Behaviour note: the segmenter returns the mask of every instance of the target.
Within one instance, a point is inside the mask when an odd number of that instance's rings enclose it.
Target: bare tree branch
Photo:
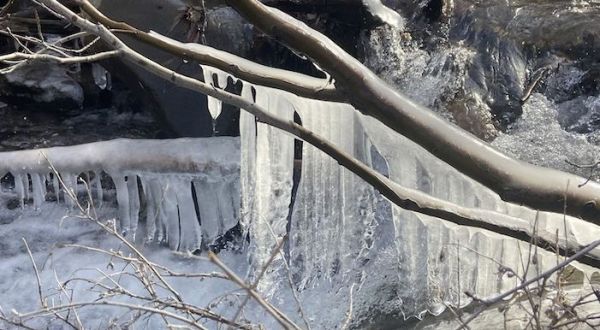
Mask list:
[[[155,33],[147,33],[133,27],[126,23],[115,21],[105,16],[86,0],[76,0],[86,14],[96,21],[111,29],[117,29],[125,32],[138,40],[155,46],[172,54],[182,58],[194,60],[202,64],[213,66],[244,80],[260,85],[285,90],[304,97],[332,101],[342,101],[342,96],[328,80],[309,76],[291,71],[264,66],[226,52],[215,49],[211,47],[199,44],[185,44],[159,35]]]
[[[113,51],[102,52],[91,55],[62,57],[54,55],[34,53],[35,54],[31,54],[19,52],[0,56],[0,62],[25,60],[30,61],[42,61],[55,62],[61,64],[88,63],[107,59],[109,58],[116,57],[120,54],[120,50],[111,50]]]
[[[496,296],[492,299],[486,300],[478,299],[484,306],[480,310],[469,317],[458,329],[462,329],[477,317],[479,316],[484,309],[500,302],[509,296],[521,290],[523,290],[535,283],[548,278],[556,272],[561,270],[569,264],[577,260],[600,245],[600,240],[596,240],[567,259],[537,276],[526,281],[512,289]]]

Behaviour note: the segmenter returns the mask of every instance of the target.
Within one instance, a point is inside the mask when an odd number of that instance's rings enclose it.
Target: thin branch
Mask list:
[[[209,251],[208,256],[209,260],[219,267],[234,282],[241,287],[245,289],[248,293],[250,295],[282,326],[286,329],[301,329],[290,319],[282,313],[275,307],[268,302],[263,298],[253,289],[249,286],[223,263],[221,261],[212,251]]]
[[[54,306],[31,312],[17,315],[20,320],[26,319],[25,320],[40,316],[49,313],[53,313],[61,310],[91,306],[109,306],[120,307],[132,310],[136,310],[148,312],[155,314],[160,315],[179,321],[197,329],[206,330],[206,328],[199,324],[186,318],[164,310],[143,306],[113,301],[99,301],[97,302],[80,302]]]
[[[89,214],[85,208],[81,205],[73,191],[66,186],[59,173],[54,166],[43,152],[40,152],[49,164],[49,165],[53,172],[58,178],[61,185],[78,208],[82,214],[86,215],[88,219],[93,221],[103,229],[116,237],[134,253],[138,258],[144,262],[164,286],[169,291],[170,291],[179,302],[183,302],[183,300],[179,294],[162,276],[159,272],[141,252],[130,242],[126,239],[116,230],[94,218]]]
[[[526,281],[512,289],[505,292],[497,296],[492,299],[487,300],[483,300],[479,299],[480,302],[484,304],[484,307],[488,307],[500,302],[509,296],[517,292],[526,288],[532,284],[549,277],[556,272],[562,269],[569,264],[575,261],[600,245],[600,240],[596,240],[583,249],[578,252],[572,256],[566,259],[562,262],[531,279]],[[482,308],[479,312],[475,313],[464,322],[465,325],[467,325],[478,316],[484,309]],[[459,329],[463,329],[462,325]]]
[[[161,36],[156,33],[147,33],[133,27],[126,23],[115,21],[107,17],[99,11],[87,0],[76,0],[86,14],[96,21],[111,29],[117,29],[129,32],[127,35],[131,36],[141,41],[157,47],[179,57],[196,61],[202,64],[213,66],[240,78],[256,84],[281,89],[302,96],[324,100],[335,101],[341,101],[341,95],[327,79],[317,78],[287,70],[278,69],[258,64],[223,51],[218,50],[208,46],[192,43],[186,44]]]
[[[64,64],[85,63],[95,62],[119,56],[121,52],[118,50],[113,50],[111,51],[103,52],[91,55],[81,56],[77,56],[61,57],[53,55],[43,54],[30,54],[19,52],[0,56],[0,61],[4,62],[8,61],[21,60],[25,60],[32,61],[30,60],[55,62],[60,64]]]
[[[350,325],[352,319],[353,313],[353,293],[354,287],[356,283],[352,283],[352,284],[349,290],[349,305],[348,309],[346,313],[346,317],[341,327],[343,330],[347,329]]]
[[[23,241],[29,256],[36,278],[37,283],[37,287],[40,303],[43,308],[47,307],[47,304],[44,298],[42,291],[41,279],[40,278],[38,269],[30,249],[27,242],[25,238],[22,238],[22,242]]]

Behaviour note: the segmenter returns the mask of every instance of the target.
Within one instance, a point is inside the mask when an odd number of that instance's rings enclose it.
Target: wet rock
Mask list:
[[[83,89],[80,85],[71,75],[68,67],[47,63],[39,63],[39,62],[20,66],[12,71],[0,76],[0,99],[9,104],[18,104],[23,107],[35,108],[41,105],[49,106],[49,108],[61,110],[67,110],[81,107],[84,99]]]
[[[21,206],[21,202],[19,199],[15,198],[13,199],[11,199],[6,202],[6,208],[9,210],[13,210],[18,208]],[[0,224],[7,224],[11,222],[13,221],[5,220],[4,223],[2,218],[0,218]]]
[[[461,94],[455,96],[454,100],[450,101],[447,106],[447,110],[451,113],[458,126],[472,133],[484,141],[491,141],[497,137],[499,132],[495,126],[490,109],[480,98],[478,94],[472,93],[466,96]]]

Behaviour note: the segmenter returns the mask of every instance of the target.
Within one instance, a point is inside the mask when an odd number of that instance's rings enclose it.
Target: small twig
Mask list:
[[[19,319],[29,319],[49,313],[53,313],[61,310],[75,308],[79,308],[89,306],[110,306],[128,308],[126,309],[144,311],[174,319],[189,325],[197,329],[205,330],[206,328],[199,324],[186,318],[164,310],[143,306],[111,301],[99,301],[97,302],[85,302],[73,303],[45,308],[41,310],[18,315]]]
[[[292,277],[292,273],[290,267],[290,261],[286,259],[285,254],[280,248],[279,253],[284,265],[286,272],[288,283],[293,297],[298,306],[298,310],[307,330],[311,330],[311,327],[299,297],[295,286]],[[271,225],[267,221],[267,224],[271,234],[276,241],[277,237]],[[286,239],[289,241],[289,236],[287,235]]]
[[[91,55],[81,56],[60,57],[58,56],[46,54],[28,54],[20,52],[0,56],[0,61],[4,62],[8,61],[23,60],[31,60],[46,61],[55,62],[61,64],[87,63],[101,61],[110,58],[119,56],[122,52],[118,50],[112,50]]]
[[[347,329],[350,325],[352,319],[353,311],[353,291],[356,283],[352,283],[352,284],[349,291],[349,307],[347,312],[346,313],[346,317],[343,324],[342,323],[341,329]]]
[[[38,269],[30,249],[27,242],[25,238],[21,238],[24,243],[32,264],[33,270],[34,270],[37,282],[38,296],[39,294],[40,303],[43,308],[47,308],[47,304],[43,296],[42,289],[41,281]]]
[[[259,274],[255,280],[249,288],[252,290],[256,290],[260,281],[263,277],[269,267],[281,250],[287,238],[286,234],[281,241],[277,243],[275,248],[272,252],[269,258],[263,266]],[[252,295],[248,294],[238,309],[233,319],[236,321]]]
[[[530,97],[533,92],[533,91],[540,82],[546,73],[549,71],[550,67],[549,66],[541,68],[534,72],[533,76],[535,77],[529,85],[520,100],[524,104]]]
[[[522,284],[495,297],[495,298],[488,300],[480,300],[484,305],[488,307],[493,305],[501,301],[516,292],[521,290],[538,281],[546,278],[550,276],[557,271],[565,267],[566,266],[600,245],[600,240],[596,240],[583,249],[579,251],[559,264],[531,279],[523,282]],[[464,324],[468,324],[480,314],[484,309],[478,312],[473,314]],[[463,329],[462,325],[459,329]]]
[[[577,168],[582,169],[589,169],[589,174],[584,183],[578,185],[579,189],[580,188],[587,184],[591,180],[595,170],[600,164],[600,161],[592,164],[578,164],[574,163],[569,160],[565,160],[566,163]]]
[[[209,260],[222,269],[225,274],[227,274],[230,279],[238,285],[246,290],[248,293],[250,295],[282,326],[286,329],[301,329],[291,320],[263,298],[254,290],[252,289],[240,278],[224,264],[222,262],[212,251],[208,251],[208,256]]]

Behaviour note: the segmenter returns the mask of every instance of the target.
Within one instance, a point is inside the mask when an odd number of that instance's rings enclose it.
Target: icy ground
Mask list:
[[[35,272],[25,246],[24,239],[29,246],[40,274],[42,294],[49,307],[74,302],[88,302],[101,300],[103,290],[87,281],[97,281],[109,285],[107,275],[127,289],[145,296],[149,296],[135,277],[125,273],[134,271],[131,264],[108,254],[68,245],[76,245],[109,251],[120,251],[127,255],[131,252],[114,237],[104,231],[94,222],[76,217],[77,211],[65,211],[65,206],[46,203],[40,211],[29,209],[12,211],[3,207],[0,212],[0,309],[5,316],[13,318],[19,313],[27,313],[41,309]],[[243,294],[234,283],[219,278],[177,277],[164,277],[187,303],[202,307],[212,305],[213,310],[223,312],[230,317],[236,312],[229,307],[229,300]],[[150,261],[167,267],[174,272],[192,274],[220,271],[210,261],[174,253],[166,247],[137,245]],[[79,310],[79,317],[87,329],[123,328],[136,315],[123,308],[107,307],[92,307]],[[241,277],[246,273],[244,255],[225,251],[219,254],[219,258]],[[25,323],[34,328],[70,328],[66,324],[51,315]],[[135,328],[165,327],[163,321],[156,317],[138,319]],[[98,214],[99,219],[107,220],[116,217],[116,208],[103,207]],[[141,300],[106,297],[104,300],[142,304]],[[167,298],[167,293],[159,288],[157,296]],[[13,328],[0,322],[0,329]],[[255,311],[250,313],[260,317],[261,311]],[[72,313],[69,321],[76,323]],[[254,306],[250,305],[248,311],[253,311]],[[214,328],[214,324],[208,323],[209,328]],[[233,296],[223,296],[233,292]],[[59,288],[65,284],[64,291]]]

